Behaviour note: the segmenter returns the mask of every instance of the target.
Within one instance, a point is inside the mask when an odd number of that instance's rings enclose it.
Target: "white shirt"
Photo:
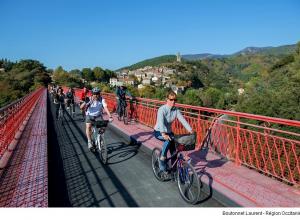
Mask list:
[[[107,105],[104,98],[103,97],[101,102],[97,100],[92,100],[88,103],[91,103],[88,108],[86,114],[90,116],[98,116],[102,115],[102,109],[107,106]]]

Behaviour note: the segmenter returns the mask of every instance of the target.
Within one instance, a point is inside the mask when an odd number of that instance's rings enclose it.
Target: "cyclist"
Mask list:
[[[175,147],[173,139],[174,139],[174,133],[173,133],[171,128],[173,121],[177,118],[182,124],[188,132],[192,134],[193,133],[192,129],[181,113],[175,106],[176,98],[177,96],[175,92],[171,91],[166,95],[167,100],[165,105],[163,105],[158,109],[157,118],[156,124],[154,128],[154,136],[159,140],[164,142],[162,148],[159,164],[160,171],[165,172],[163,173],[167,174],[166,168],[166,164],[165,160],[167,155],[168,149],[172,155],[175,150]],[[171,161],[172,164],[175,161]]]
[[[55,85],[54,83],[51,87],[50,94],[53,101],[54,101],[55,95],[56,97],[57,91],[56,93],[57,89],[56,90]]]
[[[74,105],[73,106],[72,108],[73,113],[75,112],[74,101],[74,91],[70,86],[66,94],[66,99],[67,109],[70,108],[70,104]]]
[[[112,121],[112,117],[107,107],[107,105],[104,98],[101,96],[100,91],[101,93],[100,88],[96,87],[92,89],[92,96],[89,102],[88,103],[84,102],[81,106],[81,108],[85,108],[85,106],[87,110],[86,113],[86,133],[88,141],[88,147],[90,150],[93,146],[91,141],[91,137],[92,133],[91,130],[92,122],[95,121],[99,120],[103,120],[103,116],[102,115],[103,109],[105,110],[109,117],[109,121]]]
[[[65,108],[65,103],[64,105],[65,98],[65,94],[63,93],[63,89],[60,87],[58,87],[57,92],[54,97],[54,103],[56,107],[56,119],[58,119],[58,114],[60,106],[61,105],[63,110],[63,114],[64,114]]]
[[[84,106],[82,109],[80,106],[80,109],[83,117],[83,121],[85,121],[85,113],[86,109],[85,106],[83,104],[84,103],[88,103],[90,100],[88,96],[88,89],[85,87],[84,87],[80,95],[80,101],[79,105],[82,106]]]
[[[122,85],[122,86],[117,87],[116,93],[118,102],[117,103],[117,112],[119,116],[120,111],[122,106],[124,106],[125,109],[127,106],[126,99],[126,95],[130,97],[131,98],[132,98],[131,93],[127,91],[127,87]]]

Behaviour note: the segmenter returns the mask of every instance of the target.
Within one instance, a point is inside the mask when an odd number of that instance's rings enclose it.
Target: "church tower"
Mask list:
[[[177,58],[177,62],[181,62],[181,56],[179,52],[178,52],[176,56]]]

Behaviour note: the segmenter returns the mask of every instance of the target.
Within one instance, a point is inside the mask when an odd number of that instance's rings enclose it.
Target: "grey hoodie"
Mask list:
[[[192,132],[192,129],[188,123],[182,115],[180,111],[175,107],[170,107],[165,104],[166,105],[163,105],[158,109],[156,125],[155,125],[154,129],[157,131],[168,133],[170,133],[172,132],[171,127],[173,121],[177,118],[182,124],[189,132]]]

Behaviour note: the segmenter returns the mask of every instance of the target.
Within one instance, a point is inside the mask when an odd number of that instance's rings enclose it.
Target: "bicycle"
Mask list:
[[[100,154],[100,158],[104,165],[105,164],[107,163],[107,147],[105,143],[105,140],[104,135],[106,127],[108,126],[109,120],[101,120],[99,121],[93,121],[92,124],[92,138],[93,148],[90,150],[93,151],[95,153],[97,149],[99,150]]]
[[[184,151],[195,150],[195,143],[196,137],[193,144],[185,144],[179,140],[183,137],[187,137],[189,135],[181,135],[174,138],[175,149],[176,149],[174,153],[170,156],[166,158],[167,171],[170,171],[171,177],[165,175],[165,172],[161,171],[159,167],[159,159],[161,155],[161,149],[157,148],[157,147],[153,149],[152,154],[152,170],[156,179],[163,182],[168,180],[172,179],[177,182],[177,186],[179,190],[180,194],[184,201],[190,204],[196,204],[199,200],[201,192],[200,182],[197,174],[194,168],[191,163],[191,159],[187,160],[186,161],[184,157],[181,152]],[[172,163],[170,167],[169,161],[174,158],[176,158],[173,164]]]
[[[71,101],[67,100],[69,114],[73,119],[75,115],[74,108],[75,107],[72,101],[70,100]]]
[[[126,100],[120,100],[119,104],[120,106],[119,105],[118,120],[121,121],[123,119],[125,125],[129,124],[128,123],[128,118],[127,105]]]

